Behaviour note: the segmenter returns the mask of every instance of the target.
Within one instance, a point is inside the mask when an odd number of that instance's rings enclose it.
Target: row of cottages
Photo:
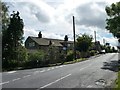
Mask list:
[[[68,41],[68,38],[66,34],[64,40],[56,39],[47,38],[43,38],[41,32],[39,32],[38,37],[33,37],[29,36],[26,40],[25,42],[25,46],[28,51],[28,52],[32,53],[30,52],[36,52],[34,51],[41,50],[48,51],[50,45],[51,45],[59,49],[60,53],[62,50],[67,50],[65,49],[70,50],[74,49],[73,48],[73,41]]]

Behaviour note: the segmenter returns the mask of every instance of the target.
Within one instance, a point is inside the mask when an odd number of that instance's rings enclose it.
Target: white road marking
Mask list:
[[[25,78],[30,76],[32,75],[27,75],[25,76],[22,77]]]
[[[10,82],[8,81],[6,82],[0,83],[0,85],[6,84]]]
[[[47,69],[47,71],[48,71],[52,69]]]
[[[89,64],[89,65],[85,67],[80,69],[80,71],[87,68],[93,64]]]
[[[87,88],[92,88],[93,86],[92,85],[88,85]]]
[[[60,66],[58,67],[62,67],[64,66]]]
[[[53,66],[51,69],[55,69]]]
[[[6,72],[10,74],[13,73],[18,72],[16,71],[9,71],[11,72]]]
[[[45,72],[45,70],[41,70],[43,71],[39,71],[41,72]]]
[[[48,84],[41,87],[39,88],[44,88],[49,86],[65,78],[71,75],[72,74],[69,74],[65,76],[60,78],[60,79],[55,80],[55,81]],[[39,90],[39,89],[38,88],[38,90]]]
[[[54,67],[57,68],[59,68],[59,66]]]
[[[14,79],[11,81],[16,81],[22,79],[20,78],[16,78],[18,79]]]
[[[86,68],[81,68],[80,71],[84,69]]]
[[[34,74],[36,74],[40,72],[41,71],[35,71]]]

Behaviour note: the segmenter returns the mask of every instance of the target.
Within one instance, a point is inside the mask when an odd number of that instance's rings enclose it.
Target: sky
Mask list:
[[[96,31],[97,39],[102,45],[103,43],[103,39],[112,46],[116,46],[117,44],[117,39],[113,37],[114,36],[105,29],[106,24],[105,20],[108,18],[106,12],[105,13],[105,8],[106,6],[110,6],[111,4],[120,1],[118,0],[3,0],[1,1],[6,2],[9,7],[9,12],[11,15],[13,11],[19,11],[20,13],[21,18],[23,19],[24,25],[24,34],[25,40],[28,36],[32,36],[37,37],[39,32],[40,31],[41,31],[44,38],[65,39],[64,38],[64,36],[68,34],[69,40],[73,40],[73,31],[72,18],[74,15],[75,19],[75,31],[77,35],[80,35],[85,33],[94,37],[94,31]]]

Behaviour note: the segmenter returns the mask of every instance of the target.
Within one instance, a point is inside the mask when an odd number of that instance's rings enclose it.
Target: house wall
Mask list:
[[[28,38],[25,42],[25,47],[28,49],[39,49],[39,45],[30,38]]]

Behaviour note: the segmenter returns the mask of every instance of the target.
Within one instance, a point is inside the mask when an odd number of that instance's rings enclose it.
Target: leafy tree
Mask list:
[[[7,41],[7,38],[5,36],[7,34],[7,27],[9,23],[9,17],[8,17],[8,6],[7,7],[6,4],[0,1],[0,4],[1,6],[0,7],[1,12],[0,13],[1,14],[1,17],[0,17],[0,24],[2,28],[2,33],[1,33],[2,35],[0,35],[0,36],[2,36],[2,45],[1,46],[2,46],[2,58],[5,59],[5,55],[8,52],[6,51],[6,45],[8,44],[6,42]],[[8,61],[7,60],[6,61],[5,60],[1,62],[5,64],[2,64],[3,68],[4,66],[8,66]],[[6,58],[7,58],[7,55],[6,55]],[[8,59],[9,59],[9,58]],[[4,63],[5,62],[5,63]]]
[[[92,44],[92,36],[91,36],[84,34],[82,36],[78,36],[76,44],[77,44],[77,50],[81,52],[85,52],[88,51],[89,48]]]
[[[6,4],[0,1],[0,6],[1,4],[0,8],[1,12],[0,13],[1,13],[0,20],[0,25],[2,25],[2,31],[7,29],[7,26],[9,22],[8,12],[8,8],[10,7],[6,6]]]
[[[107,6],[105,9],[108,16],[108,19],[106,19],[107,23],[106,29],[110,31],[114,36],[115,37],[120,38],[120,2],[116,2],[118,3],[114,3],[110,6]]]
[[[78,36],[76,44],[76,47],[77,45],[76,49],[81,52],[81,57],[85,58],[83,57],[89,57],[88,51],[90,48],[92,44],[92,36],[91,36],[84,34],[82,36]]]
[[[4,29],[3,28],[3,32],[2,39],[3,39],[2,44],[3,48],[2,46],[3,52],[3,68],[8,66],[9,68],[9,63],[10,65],[12,61],[18,62],[18,56],[21,56],[17,54],[21,54],[18,52],[19,47],[22,46],[23,33],[23,29],[24,25],[23,20],[20,18],[18,10],[15,14],[14,10],[12,15],[11,13],[11,16],[9,18],[9,23],[6,27],[8,28]]]

